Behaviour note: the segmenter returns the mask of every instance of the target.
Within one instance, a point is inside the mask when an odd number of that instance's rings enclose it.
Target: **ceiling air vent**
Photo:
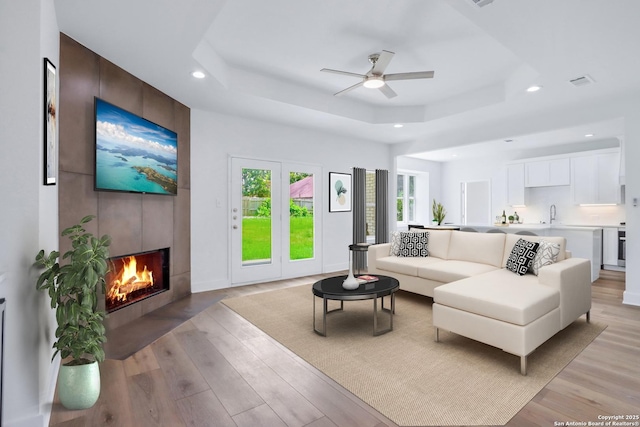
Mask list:
[[[483,7],[493,2],[493,0],[469,0],[478,7]]]
[[[570,80],[569,81],[570,83],[576,87],[581,87],[589,85],[595,83],[595,79],[594,81],[593,78],[588,75],[584,75],[584,76],[577,77]]]

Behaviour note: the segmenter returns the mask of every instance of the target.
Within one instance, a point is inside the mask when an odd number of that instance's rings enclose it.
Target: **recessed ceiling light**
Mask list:
[[[394,124],[393,127],[396,128],[401,128],[405,125],[398,123],[396,124]]]
[[[592,137],[595,135],[590,133],[589,133],[584,135],[586,137]]]
[[[192,74],[192,76],[199,79],[203,79],[205,77],[205,73],[201,71],[194,71]]]
[[[538,91],[543,87],[538,85],[533,85],[526,89],[527,92],[534,92]]]

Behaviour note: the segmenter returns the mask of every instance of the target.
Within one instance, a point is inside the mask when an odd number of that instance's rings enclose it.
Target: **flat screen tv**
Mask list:
[[[177,133],[96,97],[95,102],[95,189],[99,191],[117,191],[135,193],[177,195]]]

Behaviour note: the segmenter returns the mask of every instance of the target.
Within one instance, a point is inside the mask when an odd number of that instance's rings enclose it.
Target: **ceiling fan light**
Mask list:
[[[367,88],[373,89],[377,89],[380,88],[385,85],[384,81],[381,77],[373,76],[369,77],[364,81],[363,86]]]

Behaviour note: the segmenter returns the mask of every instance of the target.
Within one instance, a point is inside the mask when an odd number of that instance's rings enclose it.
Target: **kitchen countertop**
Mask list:
[[[508,226],[496,225],[493,224],[489,225],[466,225],[463,227],[480,228],[484,229],[495,228],[504,229],[504,231],[516,229],[519,230],[550,230],[554,229],[563,230],[590,231],[595,231],[600,230],[605,227],[605,226],[595,225],[585,226],[558,224],[547,224],[533,223],[529,224],[525,223],[523,224],[509,224]],[[606,226],[607,227],[615,227],[613,226]],[[614,226],[617,228],[621,226]]]
[[[575,225],[555,224],[510,224],[509,227],[521,229],[560,229],[575,230],[594,231],[603,228],[602,226],[579,226]]]

